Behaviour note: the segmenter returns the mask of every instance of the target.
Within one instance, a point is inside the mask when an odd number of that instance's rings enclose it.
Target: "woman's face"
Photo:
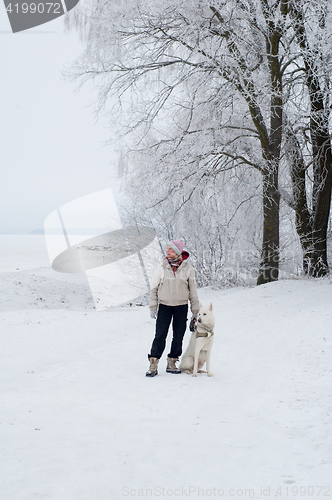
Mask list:
[[[166,254],[168,258],[173,259],[177,257],[178,257],[178,255],[172,247],[168,245],[167,247]]]

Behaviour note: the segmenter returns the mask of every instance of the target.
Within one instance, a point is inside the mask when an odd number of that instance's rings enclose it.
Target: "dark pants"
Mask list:
[[[185,305],[171,306],[160,304],[159,306],[156,324],[156,330],[155,337],[152,344],[151,350],[151,354],[148,355],[149,358],[152,357],[160,358],[165,348],[168,331],[172,319],[173,317],[172,329],[173,327],[173,337],[171,346],[171,350],[167,357],[174,358],[178,358],[182,353],[182,343],[186,328],[188,308],[188,304]]]

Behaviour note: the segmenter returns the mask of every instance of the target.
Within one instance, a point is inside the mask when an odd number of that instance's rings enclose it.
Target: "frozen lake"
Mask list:
[[[45,239],[45,235],[4,235],[0,234],[0,271],[13,271],[18,268],[23,269],[29,269],[34,267],[49,266],[50,262],[48,256]]]

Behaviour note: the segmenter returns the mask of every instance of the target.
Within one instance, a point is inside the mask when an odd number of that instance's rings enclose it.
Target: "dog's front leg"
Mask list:
[[[214,376],[213,375],[210,370],[210,359],[212,347],[212,340],[207,351],[206,362],[207,375],[210,377]]]
[[[196,377],[197,375],[198,368],[199,354],[201,350],[201,342],[199,338],[197,339],[196,340],[195,348],[194,365],[193,372],[193,376]]]

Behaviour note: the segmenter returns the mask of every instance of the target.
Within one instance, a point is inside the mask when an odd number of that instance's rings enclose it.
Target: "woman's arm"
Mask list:
[[[200,306],[199,301],[197,289],[197,285],[195,275],[195,270],[191,265],[188,282],[189,290],[189,298],[191,307],[191,311],[193,314],[197,314],[199,310]]]
[[[161,280],[162,268],[162,262],[157,268],[153,277],[151,281],[150,287],[150,291],[149,306],[150,310],[157,310],[158,308],[158,291]]]

